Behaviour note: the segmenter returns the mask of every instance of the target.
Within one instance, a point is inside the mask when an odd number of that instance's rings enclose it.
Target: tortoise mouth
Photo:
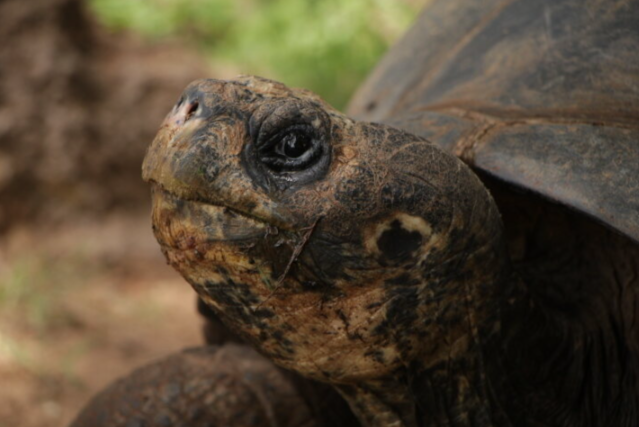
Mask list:
[[[152,182],[152,217],[155,233],[161,243],[177,248],[192,246],[197,243],[252,240],[263,237],[273,226],[270,222],[230,207],[213,203],[209,201],[180,197],[169,191],[156,182]]]

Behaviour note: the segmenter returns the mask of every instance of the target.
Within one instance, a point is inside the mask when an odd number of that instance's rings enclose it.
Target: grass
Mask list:
[[[34,357],[31,351],[27,347],[17,340],[4,332],[0,328],[0,362],[7,362],[18,365],[18,366],[31,372],[37,372],[39,368],[38,364],[34,361]]]
[[[46,377],[46,356],[42,352],[57,330],[73,325],[73,319],[66,307],[66,299],[72,297],[73,291],[87,275],[87,263],[80,255],[66,255],[61,257],[43,253],[34,252],[27,255],[22,255],[13,259],[0,272],[0,361],[18,366],[38,376]],[[69,349],[61,361],[66,369],[63,376],[70,382],[73,378],[71,367],[87,345],[84,341],[79,341],[76,348]]]
[[[65,316],[64,299],[69,294],[69,290],[84,276],[83,261],[79,258],[74,257],[61,259],[43,254],[35,254],[13,260],[10,266],[0,273],[0,306],[4,312],[20,313],[20,323],[40,335],[70,320]]]
[[[291,86],[304,87],[318,93],[337,108],[343,108],[354,91],[386,50],[408,27],[425,1],[369,0],[333,0],[311,1],[277,0],[89,0],[91,8],[103,23],[113,30],[132,30],[151,40],[179,38],[199,48],[213,64],[220,63],[229,64],[247,74],[256,74],[282,81]]]

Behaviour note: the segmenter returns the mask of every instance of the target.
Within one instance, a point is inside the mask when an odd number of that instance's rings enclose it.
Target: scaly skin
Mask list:
[[[141,368],[112,384],[92,399],[69,427],[176,427],[180,426],[199,427],[222,426],[271,427],[316,427],[322,425],[313,419],[311,410],[300,397],[288,378],[264,358],[241,345],[229,344],[223,347],[211,346],[186,350]]]
[[[352,121],[312,94],[260,78],[245,77],[235,81],[202,80],[192,83],[164,122],[145,159],[142,175],[153,185],[153,229],[169,263],[179,271],[225,323],[280,366],[337,386],[365,426],[490,425],[503,416],[490,391],[484,359],[486,347],[500,334],[500,311],[515,290],[502,244],[500,215],[482,183],[462,162],[423,139],[386,126]],[[316,150],[312,162],[290,169],[268,166],[264,157],[284,158],[282,144],[291,134],[302,147],[293,148],[294,160],[311,145]]]

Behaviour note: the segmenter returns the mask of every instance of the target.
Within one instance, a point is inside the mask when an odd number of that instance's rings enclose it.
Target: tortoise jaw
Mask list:
[[[178,211],[183,204],[190,204],[210,213],[216,211],[215,216],[222,221],[226,218],[234,218],[243,217],[248,223],[243,225],[254,229],[252,225],[260,224],[270,229],[275,229],[295,231],[297,221],[285,212],[281,212],[272,205],[247,200],[244,204],[241,200],[234,202],[229,202],[219,198],[214,198],[193,193],[184,193],[180,188],[174,189],[172,185],[166,185],[153,179],[147,180],[151,187],[151,194],[154,205],[156,197],[164,201],[165,208],[169,208],[169,201]]]
[[[262,237],[271,226],[267,221],[259,219],[232,208],[207,202],[182,198],[167,190],[157,183],[152,183],[152,197],[153,201],[152,218],[156,237],[162,246],[168,246],[178,249],[191,249],[198,244],[219,241],[234,241],[251,240]]]

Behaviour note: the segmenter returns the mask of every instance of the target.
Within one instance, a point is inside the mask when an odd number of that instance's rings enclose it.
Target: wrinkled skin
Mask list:
[[[256,77],[244,77],[237,81],[200,80],[191,84],[164,122],[144,161],[143,177],[152,184],[154,232],[169,263],[181,273],[224,322],[279,365],[337,386],[365,425],[422,425],[409,379],[433,369],[432,384],[445,383],[450,405],[470,417],[486,418],[487,396],[468,386],[471,376],[483,377],[477,347],[499,328],[493,294],[500,291],[506,275],[499,217],[491,198],[475,175],[457,159],[420,138],[383,125],[353,122],[310,93]],[[436,374],[453,366],[460,375]]]

